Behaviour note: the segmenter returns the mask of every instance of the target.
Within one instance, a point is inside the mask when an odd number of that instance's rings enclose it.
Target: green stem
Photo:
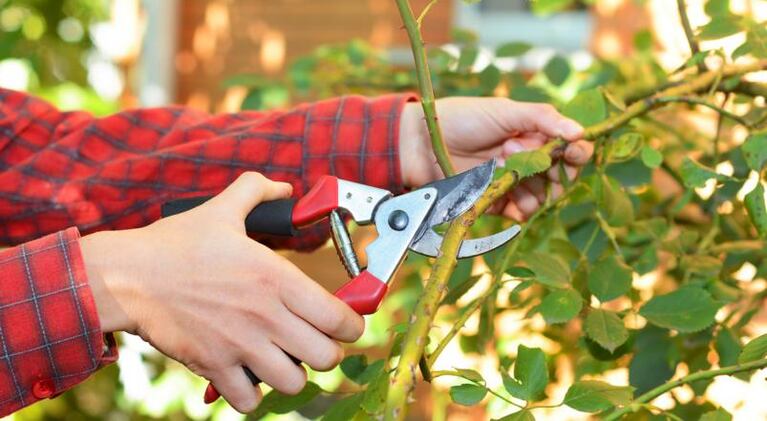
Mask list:
[[[657,105],[671,103],[684,103],[694,105],[698,105],[706,107],[715,111],[721,116],[728,118],[742,125],[747,128],[751,128],[751,124],[742,117],[724,109],[724,108],[711,103],[696,97],[674,97],[671,96],[667,97],[657,98],[652,101]]]
[[[420,97],[426,123],[432,146],[437,161],[445,176],[449,177],[455,174],[454,166],[446,147],[438,121],[435,98],[423,40],[420,31],[420,25],[414,16],[408,0],[395,0],[409,39],[414,59]]]
[[[700,52],[700,49],[697,41],[695,38],[687,13],[686,5],[684,0],[677,0],[677,7],[682,25],[691,51],[691,55],[694,56]],[[697,65],[699,71],[704,72],[707,70],[704,62],[699,62]]]
[[[629,404],[611,413],[603,419],[606,421],[610,421],[619,419],[627,414],[635,412],[641,408],[643,404],[647,403],[659,396],[677,387],[697,381],[708,379],[723,375],[730,375],[762,368],[767,367],[767,359],[763,359],[742,364],[735,365],[713,370],[702,371],[688,375],[673,381],[668,382],[649,391],[636,398]]]

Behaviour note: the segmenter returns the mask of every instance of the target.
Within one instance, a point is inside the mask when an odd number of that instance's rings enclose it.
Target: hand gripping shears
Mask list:
[[[320,178],[310,191],[300,199],[285,199],[261,203],[248,214],[245,221],[246,232],[291,236],[298,233],[298,229],[328,218],[337,252],[352,279],[334,293],[360,315],[374,314],[388,290],[388,286],[409,250],[431,257],[437,257],[444,238],[433,229],[452,220],[470,209],[491,183],[496,160],[490,160],[461,174],[428,184],[407,193],[397,196],[386,190],[348,181],[327,175]],[[359,225],[375,224],[378,237],[365,248],[369,266],[361,270],[348,232],[341,216],[343,210]],[[463,240],[457,258],[467,258],[486,253],[508,242],[520,232],[520,227],[516,225],[487,237]],[[211,197],[195,197],[171,201],[162,206],[163,217],[174,215],[202,204]],[[205,393],[206,404],[215,400],[220,396],[211,383]],[[254,385],[261,381],[247,367],[242,367]]]

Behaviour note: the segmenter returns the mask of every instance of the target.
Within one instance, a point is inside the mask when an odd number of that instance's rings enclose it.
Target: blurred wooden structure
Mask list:
[[[305,0],[187,0],[179,3],[178,42],[175,64],[177,70],[176,101],[201,108],[216,109],[223,96],[221,81],[233,74],[249,72],[269,75],[281,72],[293,58],[308,53],[321,44],[346,42],[355,38],[364,39],[376,46],[407,45],[407,39],[393,0],[339,0],[327,1]],[[440,1],[433,7],[423,28],[425,39],[432,43],[443,43],[449,40],[452,6],[451,1]],[[413,10],[420,11],[429,0],[412,0]]]

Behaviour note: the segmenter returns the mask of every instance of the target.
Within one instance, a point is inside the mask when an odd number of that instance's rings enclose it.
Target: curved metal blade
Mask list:
[[[521,230],[520,225],[515,225],[507,229],[489,236],[476,239],[467,239],[462,242],[457,258],[464,258],[473,257],[490,251],[503,245],[518,235]],[[439,253],[444,237],[429,229],[417,240],[410,246],[410,249],[420,254],[432,257],[437,257]]]
[[[472,169],[457,175],[425,185],[421,188],[429,187],[437,189],[438,193],[437,202],[429,215],[429,219],[424,223],[424,227],[433,227],[454,219],[461,214],[467,211],[484,192],[491,182],[496,164],[494,158]]]

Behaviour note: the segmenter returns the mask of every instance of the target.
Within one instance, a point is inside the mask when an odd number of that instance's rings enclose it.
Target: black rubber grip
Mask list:
[[[245,221],[246,231],[250,233],[258,233],[285,236],[293,236],[297,232],[292,223],[292,213],[296,200],[292,199],[283,199],[261,203],[248,214]],[[161,213],[163,217],[172,216],[191,209],[204,203],[213,196],[206,196],[204,197],[196,197],[174,200],[163,204],[161,208]]]

